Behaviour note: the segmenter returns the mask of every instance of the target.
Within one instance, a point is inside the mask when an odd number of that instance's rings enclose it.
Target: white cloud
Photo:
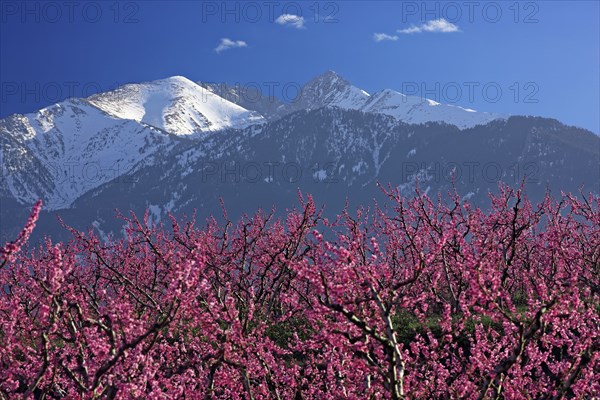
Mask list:
[[[247,47],[247,43],[244,41],[239,40],[235,41],[228,38],[222,38],[219,44],[214,50],[218,53],[232,48],[236,48]]]
[[[417,26],[411,26],[410,28],[402,29],[397,30],[398,33],[407,34],[419,33],[424,32],[428,32],[447,33],[458,32],[460,28],[456,25],[442,18],[439,19],[431,20],[425,23]]]
[[[304,25],[305,21],[303,17],[292,14],[282,14],[282,15],[278,17],[275,21],[275,23],[282,25],[291,26],[297,29],[304,29],[305,27]]]
[[[390,35],[383,33],[374,33],[373,37],[376,42],[387,41],[387,40],[391,41],[395,41],[399,39],[400,38],[396,35]]]

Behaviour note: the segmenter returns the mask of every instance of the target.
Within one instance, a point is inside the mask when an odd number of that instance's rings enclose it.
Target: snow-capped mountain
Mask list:
[[[588,131],[566,126],[547,118],[507,117],[442,104],[388,90],[369,95],[330,70],[306,83],[298,100],[287,104],[238,87],[193,82],[180,76],[139,84],[132,84],[84,99],[71,99],[25,115],[16,115],[0,120],[0,203],[1,233],[7,236],[20,226],[34,200],[44,199],[45,213],[57,211],[74,225],[119,234],[119,223],[114,220],[114,209],[151,212],[153,222],[163,219],[168,212],[189,213],[198,208],[204,217],[219,212],[219,198],[223,198],[232,215],[278,206],[281,210],[294,205],[297,189],[314,194],[322,203],[331,204],[333,211],[348,198],[358,204],[368,202],[380,193],[375,182],[391,183],[410,195],[418,179],[425,191],[448,191],[451,186],[447,165],[463,166],[455,181],[459,190],[477,204],[484,204],[488,190],[495,190],[500,179],[516,185],[533,174],[537,181],[528,182],[528,189],[539,196],[548,187],[572,192],[587,184],[586,189],[599,193],[600,138]],[[40,234],[60,232],[60,228],[48,219],[40,219]]]
[[[92,96],[88,99],[91,104],[117,118],[138,121],[176,135],[188,136],[211,131],[217,131],[229,128],[240,129],[250,125],[265,122],[264,118],[256,112],[247,110],[221,97],[184,77],[176,76],[165,79],[141,84],[129,84],[112,91]]]
[[[247,110],[218,96],[186,78],[177,76],[140,84],[131,84],[84,99],[71,99],[25,115],[13,115],[0,121],[0,134],[3,140],[0,154],[3,182],[1,191],[8,194],[20,203],[28,203],[44,197],[46,209],[67,208],[82,194],[139,167],[140,163],[153,163],[155,156],[165,154],[183,138],[189,139],[226,129],[240,129],[251,125],[264,123],[265,119],[257,112]]]

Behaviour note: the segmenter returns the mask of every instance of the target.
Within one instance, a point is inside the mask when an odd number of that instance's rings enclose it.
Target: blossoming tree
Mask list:
[[[214,218],[199,228],[193,220],[179,222],[173,217],[169,229],[132,215],[126,219],[125,237],[102,242],[94,233],[72,230],[73,240],[56,244],[49,239],[36,248],[24,249],[42,205],[37,203],[21,235],[0,249],[0,398],[150,398],[304,399],[425,398],[594,398],[600,391],[600,199],[563,195],[557,202],[549,197],[533,206],[520,191],[503,186],[487,211],[476,209],[456,195],[435,201],[419,193],[409,199],[390,189],[386,206],[343,213],[333,222],[322,218],[311,197],[301,198],[299,208],[280,220],[262,212],[220,225]]]

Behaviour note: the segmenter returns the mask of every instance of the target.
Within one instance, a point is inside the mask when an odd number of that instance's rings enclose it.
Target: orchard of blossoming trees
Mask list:
[[[27,251],[24,247],[41,207],[38,203],[20,236],[0,251],[0,399],[36,398],[237,399],[501,398],[514,399],[551,398],[597,399],[600,389],[600,202],[597,198],[564,196],[557,202],[548,198],[539,205],[531,205],[520,191],[504,187],[491,201],[490,211],[474,209],[453,194],[448,201],[433,200],[420,194],[409,200],[390,190],[388,205],[342,214],[335,222],[321,218],[311,198],[300,200],[300,207],[280,222],[262,212],[234,223],[219,224],[213,219],[200,229],[191,221],[179,223],[172,218],[172,229],[153,226],[132,216],[128,218],[125,238],[102,242],[92,233],[73,232],[69,243],[51,243]]]

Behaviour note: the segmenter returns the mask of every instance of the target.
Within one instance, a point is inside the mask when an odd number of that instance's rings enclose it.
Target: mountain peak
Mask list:
[[[348,81],[332,70],[328,70],[322,74],[315,77],[305,84],[302,88],[301,94],[294,104],[294,109],[299,109],[310,110],[328,106],[334,106],[346,109],[358,109],[366,100],[370,96],[367,92],[354,86]]]
[[[326,83],[342,85],[347,86],[351,86],[351,83],[344,78],[333,70],[328,70],[323,73],[314,77],[303,86],[308,87],[316,85],[321,84],[321,85]]]
[[[187,86],[189,85],[196,86],[197,84],[191,80],[183,76],[177,75],[169,77],[150,82],[151,83],[167,83],[179,85],[183,85]]]

